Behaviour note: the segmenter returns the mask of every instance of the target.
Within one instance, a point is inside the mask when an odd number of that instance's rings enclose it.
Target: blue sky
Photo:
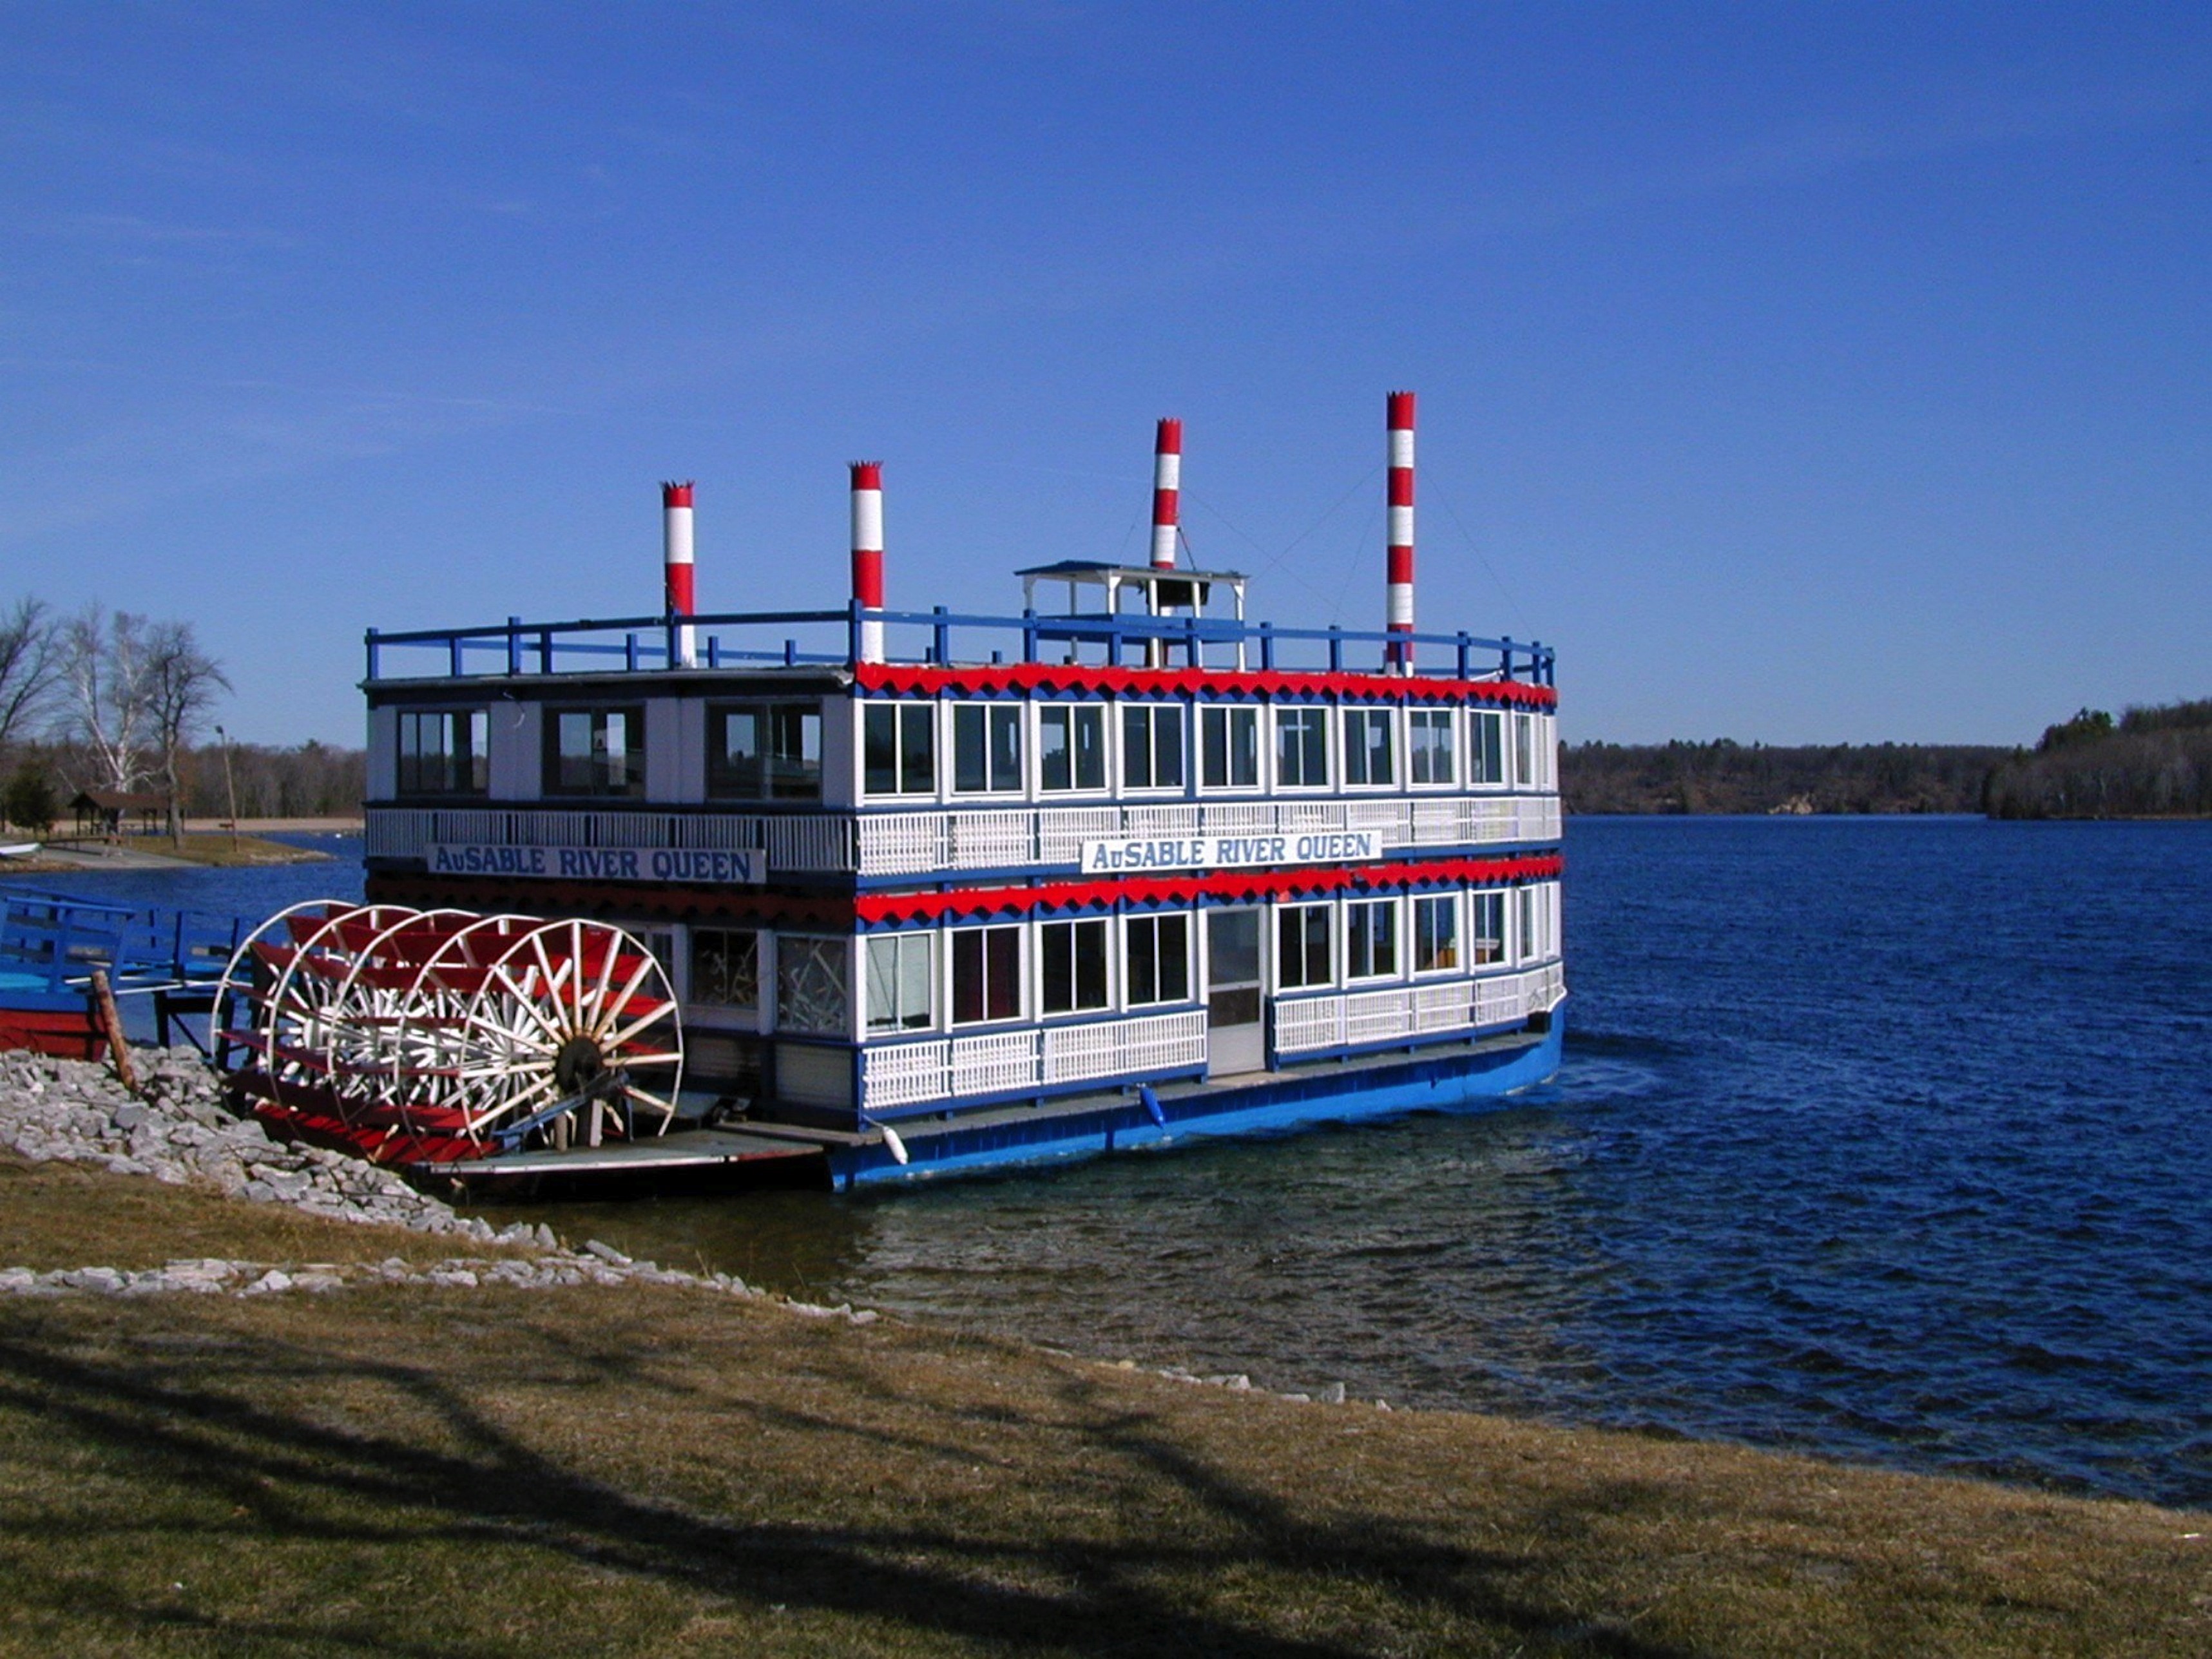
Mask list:
[[[358,741],[362,630],[645,611],[659,604],[659,480],[696,477],[702,608],[836,605],[845,595],[845,461],[884,460],[890,603],[1012,609],[1012,568],[1054,556],[1142,557],[1153,417],[1186,420],[1185,526],[1200,561],[1262,572],[1256,609],[1287,623],[1380,626],[1382,394],[1421,392],[1419,621],[1556,643],[1569,738],[2025,742],[2073,708],[2212,694],[2212,12],[2200,6],[1257,6],[957,3],[705,6],[0,3],[0,592],[191,618],[237,684],[225,721],[243,739]]]

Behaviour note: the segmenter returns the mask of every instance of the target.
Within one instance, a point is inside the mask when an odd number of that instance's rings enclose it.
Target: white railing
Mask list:
[[[872,1110],[944,1099],[1004,1094],[1094,1079],[1106,1079],[1201,1066],[1206,1060],[1206,1016],[1194,1011],[870,1048],[863,1055],[863,1107]]]
[[[1449,1030],[1488,1028],[1516,1023],[1554,1007],[1565,994],[1563,967],[1557,961],[1516,973],[1344,994],[1277,1001],[1274,1012],[1274,1045],[1278,1054],[1289,1054],[1390,1042]]]
[[[1497,796],[1086,806],[1065,808],[946,809],[890,813],[696,813],[553,807],[370,807],[366,813],[366,853],[375,858],[421,858],[434,843],[730,851],[763,848],[770,870],[889,876],[1076,864],[1085,840],[1346,830],[1375,830],[1386,853],[1425,848],[1552,841],[1561,834],[1557,796]]]

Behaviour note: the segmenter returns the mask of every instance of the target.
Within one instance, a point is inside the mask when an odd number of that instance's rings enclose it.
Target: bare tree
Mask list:
[[[66,738],[84,746],[96,769],[98,783],[119,791],[130,791],[146,776],[144,746],[149,722],[146,623],[144,617],[118,611],[109,617],[96,601],[70,619],[61,629],[62,687],[65,707],[62,726]]]
[[[181,848],[183,842],[181,757],[215,704],[217,691],[232,690],[219,664],[199,647],[191,623],[166,621],[154,625],[145,633],[142,663],[146,714],[150,736],[160,754],[162,777],[167,787],[168,828],[173,842]]]
[[[0,751],[4,751],[11,739],[27,731],[44,715],[63,666],[56,620],[48,616],[44,603],[27,595],[0,614]]]

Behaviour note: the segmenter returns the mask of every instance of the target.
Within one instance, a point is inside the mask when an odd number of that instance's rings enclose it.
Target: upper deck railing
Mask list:
[[[1390,635],[1380,630],[1289,628],[1226,617],[1023,613],[1012,617],[959,614],[939,606],[925,612],[866,610],[856,602],[843,610],[653,617],[537,623],[510,617],[503,625],[398,632],[368,629],[365,636],[368,681],[586,672],[661,672],[679,665],[684,631],[693,635],[693,666],[711,670],[752,666],[853,665],[860,660],[863,623],[884,624],[888,661],[921,665],[1094,662],[1114,666],[1139,666],[1150,660],[1221,670],[1381,672],[1385,642],[1412,640],[1416,677],[1553,685],[1553,649],[1537,642],[1437,633]],[[400,652],[430,654],[436,665],[394,673],[387,659]]]

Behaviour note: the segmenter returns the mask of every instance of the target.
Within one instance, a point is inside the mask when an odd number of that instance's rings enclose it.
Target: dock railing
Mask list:
[[[711,671],[751,667],[855,666],[860,660],[864,627],[883,624],[888,660],[903,665],[976,666],[1006,663],[1138,666],[1158,654],[1175,666],[1285,672],[1382,672],[1385,644],[1413,642],[1416,678],[1553,685],[1553,650],[1540,642],[1438,632],[1394,636],[1380,630],[1293,628],[1224,617],[1024,612],[1013,617],[866,609],[856,602],[844,609],[526,623],[520,617],[480,627],[391,632],[372,629],[364,635],[369,682],[560,673],[665,672],[681,665],[681,635],[693,635],[692,667]],[[393,659],[404,655],[406,672],[397,672]]]

